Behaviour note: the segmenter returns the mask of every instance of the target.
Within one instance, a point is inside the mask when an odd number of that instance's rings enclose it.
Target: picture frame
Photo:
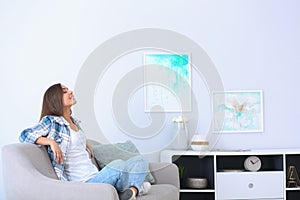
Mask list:
[[[264,131],[263,116],[263,90],[238,90],[236,91],[214,91],[212,95],[213,112],[212,131],[215,133],[233,133],[252,132],[252,133]]]
[[[150,53],[144,53],[144,76],[145,84],[144,88],[145,104],[145,112],[191,112],[191,74],[190,53],[173,53],[153,52]],[[153,84],[146,84],[151,83]]]

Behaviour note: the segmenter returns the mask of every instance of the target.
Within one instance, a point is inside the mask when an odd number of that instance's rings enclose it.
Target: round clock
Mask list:
[[[244,162],[244,166],[246,170],[253,171],[258,171],[261,167],[262,164],[260,159],[256,156],[250,156],[246,158]]]

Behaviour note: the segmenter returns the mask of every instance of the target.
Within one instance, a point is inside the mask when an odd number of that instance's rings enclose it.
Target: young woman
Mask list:
[[[93,156],[93,150],[91,146],[87,141],[85,136],[79,125],[78,121],[71,116],[71,108],[76,102],[72,91],[62,84],[55,84],[48,88],[44,95],[40,122],[33,127],[25,129],[21,134],[19,138],[20,142],[25,142],[48,146],[48,153],[53,166],[59,180],[98,183],[107,183],[112,185],[117,189],[120,200],[130,200],[135,199],[145,179],[146,174],[148,170],[148,162],[141,156],[137,156],[125,161],[121,160],[115,160],[99,171],[91,161],[90,154]]]

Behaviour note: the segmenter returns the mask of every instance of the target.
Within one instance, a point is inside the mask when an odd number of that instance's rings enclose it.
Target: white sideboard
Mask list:
[[[294,166],[300,177],[300,149],[274,149],[270,150],[220,150],[203,152],[191,151],[165,150],[161,152],[160,157],[161,162],[171,162],[176,164],[179,168],[184,169],[180,179],[181,183],[180,200],[233,200],[242,199],[249,200],[253,199],[260,200],[300,200],[300,189],[293,184],[289,184],[288,175],[288,170],[290,166]],[[186,184],[187,178],[205,178],[209,181],[206,189],[196,189],[188,188]],[[261,162],[261,168],[257,171],[249,171],[245,169],[244,164],[245,160],[251,156],[255,156],[259,158]]]

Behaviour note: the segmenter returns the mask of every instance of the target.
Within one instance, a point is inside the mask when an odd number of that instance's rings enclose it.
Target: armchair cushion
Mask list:
[[[93,145],[93,149],[96,161],[99,167],[102,168],[112,161],[117,159],[121,159],[126,160],[134,156],[139,155],[139,152],[135,145],[130,141],[129,140],[127,141],[122,143],[108,144],[99,144]]]
[[[100,169],[104,167],[109,163],[114,160],[119,159],[126,160],[132,157],[140,154],[138,150],[134,144],[130,141],[128,139],[128,141],[120,143],[110,144],[100,144],[100,143],[93,145],[93,149],[95,157],[95,159]],[[145,181],[147,181],[153,184],[156,181],[150,172],[148,172]]]

